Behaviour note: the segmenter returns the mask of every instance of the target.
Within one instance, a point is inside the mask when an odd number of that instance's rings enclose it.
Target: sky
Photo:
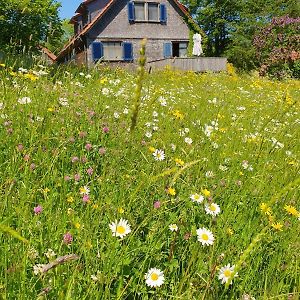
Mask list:
[[[60,14],[59,14],[61,19],[67,18],[71,18],[73,16],[76,9],[82,1],[83,0],[60,0],[57,2],[61,2]]]

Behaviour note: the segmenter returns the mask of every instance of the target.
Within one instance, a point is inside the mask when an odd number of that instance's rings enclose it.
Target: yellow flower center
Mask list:
[[[195,194],[194,197],[195,200],[199,200],[200,198],[201,197],[197,194]]]
[[[227,269],[227,270],[224,271],[224,276],[226,277],[230,277],[231,275],[231,271]]]
[[[151,280],[155,281],[158,280],[159,276],[157,275],[159,274],[153,273],[151,275]]]
[[[216,206],[212,204],[209,206],[210,211],[211,210],[212,211],[216,211]]]
[[[117,230],[116,228],[117,233],[122,234],[126,233],[124,232],[126,231],[124,226],[117,226]]]
[[[202,235],[202,239],[206,241],[209,239],[208,235],[204,233]]]

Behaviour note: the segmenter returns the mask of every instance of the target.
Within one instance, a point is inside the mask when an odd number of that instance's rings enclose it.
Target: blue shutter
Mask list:
[[[128,20],[130,23],[134,22],[135,18],[134,11],[134,3],[132,2],[128,2],[127,9],[128,7]]]
[[[132,43],[128,42],[123,42],[123,60],[126,61],[133,61],[133,47]]]
[[[171,58],[172,56],[172,43],[170,42],[166,42],[165,44],[164,42],[163,53],[164,51],[163,55],[164,53],[164,58]]]
[[[93,42],[92,45],[92,54],[94,62],[96,60],[97,60],[101,59],[103,56],[103,44],[100,42]]]
[[[160,22],[164,24],[166,24],[167,20],[167,9],[166,4],[160,4]]]

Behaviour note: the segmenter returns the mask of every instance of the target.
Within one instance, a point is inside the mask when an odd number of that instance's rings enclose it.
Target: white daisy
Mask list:
[[[220,269],[218,278],[222,281],[223,284],[227,283],[228,281],[231,277],[234,271],[235,265],[231,266],[228,264]],[[235,273],[233,277],[237,277],[238,275],[238,273]],[[230,283],[231,285],[232,283],[232,279]]]
[[[152,137],[152,133],[148,131],[145,133],[145,135],[147,138],[151,138]]]
[[[164,282],[164,275],[162,271],[156,268],[150,268],[146,274],[145,273],[146,284],[151,287],[157,287],[161,286]]]
[[[84,187],[80,187],[80,194],[83,195],[89,195],[90,191],[90,189],[86,186],[82,186]]]
[[[19,98],[18,101],[19,104],[27,104],[32,102],[32,100],[28,97],[22,97],[24,98]]]
[[[155,159],[155,160],[160,161],[164,160],[165,159],[165,155],[163,150],[156,149],[154,153],[153,154],[153,155]]]
[[[187,137],[186,136],[185,141],[186,143],[190,145],[194,142],[193,141],[191,138]]]
[[[197,238],[199,242],[203,245],[212,245],[214,242],[214,237],[211,231],[205,228],[200,228],[196,230],[197,234]]]
[[[193,202],[202,203],[204,199],[204,196],[200,195],[196,193],[194,195],[193,193],[190,197],[190,198]]]
[[[169,224],[169,228],[172,232],[176,231],[174,232],[178,231],[178,226],[175,224],[171,224],[170,226]]]
[[[129,225],[127,220],[121,218],[119,222],[116,220],[109,225],[110,228],[113,234],[113,236],[120,237],[121,239],[131,232],[130,225]]]
[[[219,205],[215,203],[210,203],[212,204],[206,204],[205,206],[205,210],[207,214],[214,216],[218,215],[220,213],[220,209]]]

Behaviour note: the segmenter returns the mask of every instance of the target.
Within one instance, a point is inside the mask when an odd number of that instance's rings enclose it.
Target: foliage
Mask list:
[[[6,52],[13,51],[22,53],[35,50],[39,44],[47,43],[54,46],[58,44],[62,33],[61,24],[58,15],[58,8],[61,5],[54,0],[37,0],[33,1],[27,0],[0,0],[0,26],[1,30],[0,41],[0,45],[2,49],[6,49]]]
[[[0,298],[7,299],[197,299],[214,300],[218,299],[275,298],[297,297],[299,293],[299,184],[300,148],[299,116],[300,82],[296,80],[276,82],[263,78],[237,77],[232,66],[227,66],[230,73],[206,74],[183,73],[166,70],[144,75],[137,121],[135,130],[130,132],[137,78],[135,73],[129,73],[121,69],[99,69],[92,71],[65,68],[51,69],[35,65],[31,70],[17,69],[0,64],[0,163],[0,223],[5,225],[0,231]],[[164,272],[164,282],[160,287],[152,288],[146,284],[145,276],[153,267]],[[226,289],[219,278],[221,270],[228,266],[237,265],[238,274],[232,273],[233,283]],[[202,227],[209,228],[215,239],[212,245],[204,245],[197,233]],[[132,228],[123,231],[123,239],[113,234],[116,228],[112,225],[123,217]],[[220,213],[211,216],[212,210],[208,210],[213,203],[219,204]],[[29,242],[21,244],[15,233]]]
[[[292,18],[288,16],[284,16],[279,18],[273,18],[271,23],[262,29],[259,34],[256,35],[254,39],[254,43],[256,50],[256,55],[260,64],[260,71],[261,75],[269,75],[280,79],[281,78],[292,76],[299,78],[298,74],[299,70],[300,56],[300,18]]]

